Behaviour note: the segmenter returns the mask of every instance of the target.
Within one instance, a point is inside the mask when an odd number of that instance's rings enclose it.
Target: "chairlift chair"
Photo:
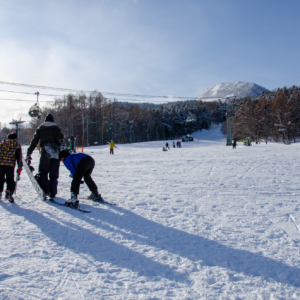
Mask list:
[[[31,118],[32,117],[38,117],[36,118],[40,120],[41,118],[42,111],[38,103],[39,92],[34,93],[37,95],[37,102],[32,106],[30,108],[28,112]]]
[[[31,106],[28,113],[29,113],[30,117],[37,117],[41,116],[42,110],[41,112],[41,108],[36,104],[32,106]]]

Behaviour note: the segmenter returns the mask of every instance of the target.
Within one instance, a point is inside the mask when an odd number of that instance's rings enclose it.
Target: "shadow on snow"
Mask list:
[[[298,287],[300,286],[300,269],[285,264],[270,258],[244,250],[234,249],[203,237],[194,235],[180,230],[168,227],[142,217],[128,210],[119,207],[109,210],[93,207],[93,216],[99,216],[99,220],[95,220],[86,215],[81,219],[99,228],[115,233],[121,234],[125,239],[132,240],[138,243],[161,249],[207,266],[218,266],[239,273],[243,273],[248,276],[260,276],[269,281],[273,281]],[[58,245],[68,248],[77,253],[84,253],[92,256],[97,261],[110,263],[136,272],[141,276],[153,277],[160,276],[172,280],[184,282],[189,281],[188,274],[178,272],[175,268],[155,261],[135,251],[72,223],[64,223],[69,227],[64,227],[52,220],[35,211],[18,207],[8,206],[4,206],[10,212],[24,217],[29,221],[41,228],[42,232]],[[113,228],[101,222],[105,222],[128,232]],[[64,211],[73,214],[69,209],[65,207]]]

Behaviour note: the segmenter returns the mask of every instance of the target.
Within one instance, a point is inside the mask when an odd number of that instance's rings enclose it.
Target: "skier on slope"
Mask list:
[[[112,139],[109,145],[110,145],[110,154],[114,154],[114,151],[115,145]]]
[[[39,167],[40,181],[40,185],[44,192],[50,199],[55,197],[57,193],[57,189],[59,173],[60,162],[59,157],[59,151],[64,148],[63,143],[63,139],[64,137],[58,125],[54,123],[54,119],[52,114],[48,114],[45,119],[45,122],[37,128],[33,138],[27,151],[27,155],[26,160],[31,162],[31,155],[33,151],[40,141],[41,153]],[[47,178],[49,173],[49,179]]]
[[[97,185],[96,185],[91,176],[93,170],[95,165],[94,159],[90,156],[86,154],[82,153],[71,154],[68,150],[64,150],[59,153],[59,157],[66,167],[71,173],[70,177],[74,178],[73,179],[71,185],[71,197],[65,204],[68,206],[78,207],[79,203],[78,197],[80,188],[80,183],[83,183],[81,178],[84,178],[84,182],[86,183],[88,187],[91,192],[91,194],[88,199],[101,202],[102,198],[98,191]]]
[[[15,164],[17,160],[18,167],[17,172],[20,176],[22,169],[22,152],[21,145],[17,141],[17,134],[13,133],[9,133],[7,138],[2,141],[0,145],[0,199],[2,198],[2,194],[4,186],[4,182],[6,181],[7,185],[5,199],[12,203],[14,202],[13,194],[15,189],[14,172]]]
[[[234,138],[232,146],[233,149],[236,149],[237,144],[237,140],[238,139]]]

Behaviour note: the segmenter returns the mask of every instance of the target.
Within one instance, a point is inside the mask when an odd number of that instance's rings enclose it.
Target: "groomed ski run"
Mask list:
[[[92,174],[104,199],[116,202],[116,206],[105,205],[87,200],[80,200],[80,204],[92,212],[86,214],[46,203],[39,199],[26,174],[22,172],[14,204],[7,203],[4,199],[0,203],[0,299],[210,299],[300,299],[300,262],[299,258],[300,236],[298,231],[300,224],[300,163],[299,158],[300,144],[263,143],[247,147],[239,143],[236,150],[225,146],[226,138],[217,129],[192,135],[200,141],[182,143],[182,147],[162,152],[165,141],[122,145],[118,145],[114,155],[109,155],[109,149],[105,146],[86,148],[86,153],[94,157],[97,165]],[[57,197],[65,199],[69,196],[70,182],[69,173],[61,164]],[[82,184],[79,199],[89,196],[88,188]],[[38,170],[38,152],[34,151],[32,164]]]

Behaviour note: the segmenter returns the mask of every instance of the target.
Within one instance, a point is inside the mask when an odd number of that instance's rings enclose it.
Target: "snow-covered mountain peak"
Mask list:
[[[267,89],[254,83],[252,83],[237,81],[238,82],[230,83],[220,83],[213,87],[211,87],[205,90],[198,98],[200,101],[200,99],[204,101],[210,101],[215,100],[221,98],[225,99],[226,97],[237,96],[237,98],[241,98],[245,97],[250,96],[250,97],[259,95],[264,91],[268,91]]]

